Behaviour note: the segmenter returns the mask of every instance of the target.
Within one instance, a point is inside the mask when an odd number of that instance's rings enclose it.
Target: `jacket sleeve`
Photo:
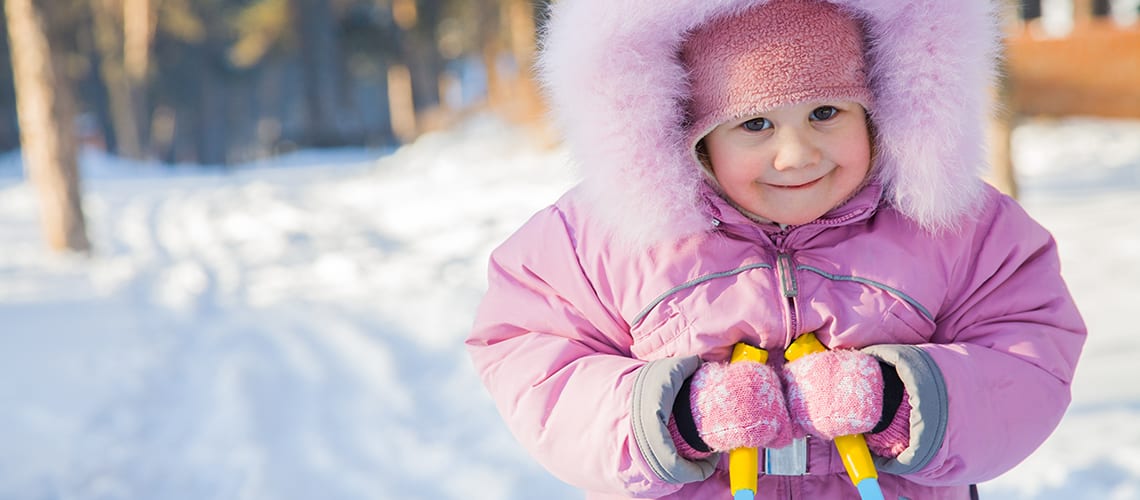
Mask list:
[[[1059,423],[1071,399],[1070,386],[1087,331],[1062,278],[1055,240],[1011,199],[995,192],[987,202],[989,218],[980,222],[974,235],[965,237],[966,256],[946,271],[950,277],[947,301],[936,318],[935,343],[927,344],[871,347],[865,350],[896,366],[910,394],[912,446],[895,460],[881,460],[881,471],[907,475],[910,480],[931,485],[966,484],[989,480],[1013,468],[1041,445]]]
[[[699,366],[698,358],[644,361],[631,358],[629,328],[612,307],[601,301],[581,265],[573,237],[561,211],[553,207],[538,213],[491,255],[487,290],[466,344],[477,371],[514,436],[545,468],[567,483],[596,492],[653,497],[673,493],[684,483],[705,479],[714,471],[715,459],[692,463],[678,457],[664,425],[681,382]]]

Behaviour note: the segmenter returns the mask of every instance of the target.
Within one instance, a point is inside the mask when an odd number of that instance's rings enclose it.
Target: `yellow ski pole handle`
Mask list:
[[[883,500],[884,497],[878,482],[878,475],[871,457],[865,438],[861,435],[849,435],[835,438],[834,442],[850,478],[864,500]],[[785,358],[789,363],[809,354],[826,351],[827,349],[813,333],[807,333],[795,339],[785,352]]]
[[[757,487],[759,468],[759,450],[755,448],[738,448],[729,451],[729,462],[730,490],[733,495],[734,500],[754,500],[757,493]],[[734,348],[730,359],[730,363],[749,361],[757,362],[763,364],[767,362],[768,353],[764,350],[742,343],[737,343]]]

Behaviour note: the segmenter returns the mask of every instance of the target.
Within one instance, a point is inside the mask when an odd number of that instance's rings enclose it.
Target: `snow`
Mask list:
[[[231,168],[138,164],[85,151],[82,162],[89,232],[96,249],[90,259],[44,252],[33,189],[22,178],[18,154],[0,155],[0,402],[0,499],[465,499],[582,498],[530,460],[506,429],[472,369],[462,344],[485,283],[485,260],[496,244],[575,181],[576,175],[562,151],[546,149],[527,131],[481,116],[450,131],[435,133],[397,151],[348,150],[299,153],[288,158]],[[1140,385],[1134,384],[1140,347],[1130,310],[1140,295],[1140,121],[1070,120],[1026,123],[1016,128],[1014,147],[1027,209],[1057,235],[1066,277],[1092,331],[1074,383],[1074,403],[1055,435],[1017,469],[981,487],[984,499],[1140,499]]]

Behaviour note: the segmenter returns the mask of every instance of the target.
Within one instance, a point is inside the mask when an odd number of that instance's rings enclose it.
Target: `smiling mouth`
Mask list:
[[[802,189],[808,188],[818,183],[822,178],[818,178],[816,179],[805,183],[793,185],[770,184],[774,187],[780,189],[787,189],[791,190]]]

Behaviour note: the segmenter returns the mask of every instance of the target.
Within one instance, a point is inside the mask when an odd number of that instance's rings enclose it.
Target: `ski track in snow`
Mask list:
[[[0,343],[2,369],[24,381],[0,383],[2,400],[21,402],[20,412],[0,419],[6,428],[53,438],[48,446],[30,439],[0,451],[0,498],[174,499],[231,498],[521,498],[550,487],[549,478],[527,463],[501,423],[471,368],[461,341],[483,286],[486,257],[510,227],[519,225],[534,207],[533,198],[553,199],[570,181],[553,185],[548,178],[559,166],[527,174],[536,164],[560,161],[557,157],[513,145],[519,133],[496,140],[477,122],[471,132],[490,136],[464,149],[443,154],[454,135],[432,137],[381,161],[351,165],[130,179],[97,177],[88,183],[87,212],[97,255],[91,260],[41,256],[30,187],[0,182],[0,210],[26,219],[24,224],[5,223],[0,231],[19,231],[22,244],[0,258],[0,318],[19,327]],[[491,162],[489,146],[516,152],[499,163],[501,173],[468,170]]]
[[[505,428],[470,365],[462,343],[485,283],[486,258],[503,238],[573,183],[574,173],[561,153],[538,150],[524,133],[482,118],[451,132],[434,134],[377,161],[350,158],[342,162],[221,172],[165,171],[85,157],[85,206],[96,253],[90,260],[42,254],[33,193],[0,161],[0,294],[0,400],[9,411],[0,413],[6,446],[0,448],[0,499],[366,499],[441,498],[468,499],[581,498],[581,494],[557,481],[526,456]],[[1021,126],[1016,137],[1027,209],[1057,235],[1067,276],[1092,332],[1074,387],[1074,405],[1053,438],[1014,472],[982,486],[983,497],[1037,499],[1140,499],[1140,390],[1132,383],[1140,342],[1128,318],[1140,288],[1140,225],[1135,216],[1140,190],[1140,126],[1080,122]],[[1091,158],[1100,166],[1066,182],[1072,165]],[[1060,142],[1070,148],[1063,154],[1044,154]]]

